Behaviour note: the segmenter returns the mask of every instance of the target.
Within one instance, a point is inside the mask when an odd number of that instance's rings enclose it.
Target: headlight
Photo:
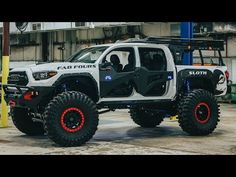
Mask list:
[[[45,80],[50,78],[56,75],[58,73],[55,71],[45,71],[41,72],[37,72],[33,73],[33,76],[35,80]]]

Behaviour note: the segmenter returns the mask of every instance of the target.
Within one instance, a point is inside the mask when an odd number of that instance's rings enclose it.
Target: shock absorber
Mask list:
[[[62,85],[62,90],[66,92],[68,91],[66,83]]]
[[[185,83],[187,91],[188,93],[190,90],[190,83],[187,79],[186,81],[186,85]]]

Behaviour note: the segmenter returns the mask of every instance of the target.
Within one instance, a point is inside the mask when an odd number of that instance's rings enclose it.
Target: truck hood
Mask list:
[[[78,69],[82,70],[86,70],[94,68],[96,68],[96,65],[93,63],[77,63],[63,62],[59,62],[57,63],[49,63],[33,64],[26,67],[18,68],[11,70],[14,71],[22,71],[31,70],[31,72],[51,71],[59,71],[57,72],[66,71],[77,70],[78,72]]]

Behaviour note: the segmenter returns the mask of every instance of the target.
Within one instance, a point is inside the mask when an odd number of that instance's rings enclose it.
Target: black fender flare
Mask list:
[[[180,91],[184,88],[185,84],[185,81],[189,79],[189,80],[194,79],[205,80],[209,80],[211,85],[212,85],[215,92],[216,84],[217,84],[214,78],[214,76],[212,72],[210,70],[206,69],[185,69],[180,71],[179,71],[177,75],[177,90]],[[196,73],[198,72],[199,74]],[[193,74],[194,73],[196,74]]]
[[[84,78],[88,78],[93,83],[96,90],[95,90],[97,94],[97,99],[99,99],[99,94],[98,85],[96,81],[92,76],[90,73],[69,73],[67,74],[62,74],[52,86],[56,88],[58,86],[64,82],[69,78],[71,79],[72,78],[78,78],[78,79],[82,77]]]

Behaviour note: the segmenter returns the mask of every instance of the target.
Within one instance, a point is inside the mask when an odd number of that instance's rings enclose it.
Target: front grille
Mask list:
[[[14,84],[24,86],[26,86],[28,83],[29,82],[28,79],[26,72],[22,71],[24,72],[10,72],[9,75],[8,80],[8,84]]]

